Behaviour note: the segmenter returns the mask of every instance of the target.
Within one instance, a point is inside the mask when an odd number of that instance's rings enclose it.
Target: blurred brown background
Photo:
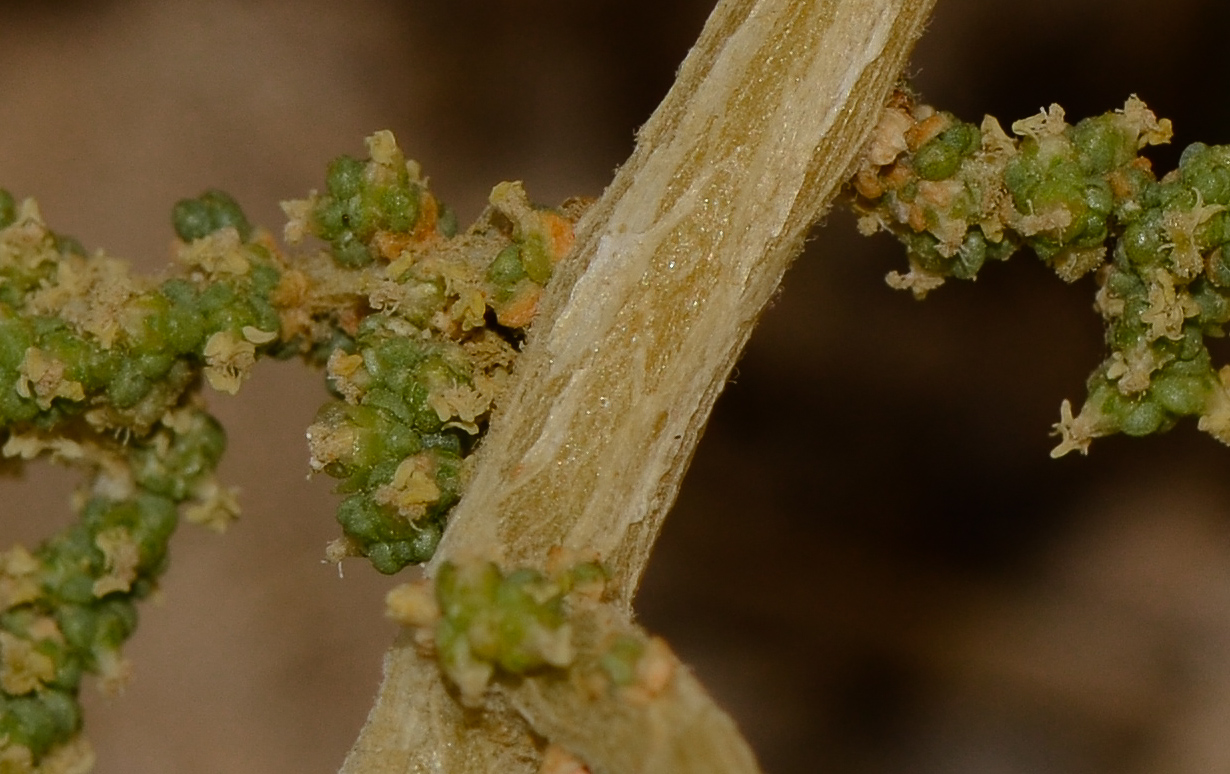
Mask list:
[[[1230,769],[1230,488],[1224,475],[1230,452],[1186,425],[1157,440],[1101,440],[1089,458],[1048,459],[1061,398],[1082,399],[1083,378],[1102,356],[1090,282],[1067,288],[1028,255],[986,270],[976,286],[949,284],[921,305],[881,281],[903,258],[889,239],[860,240],[847,217],[834,214],[792,271],[716,412],[643,589],[639,607],[646,626],[667,636],[741,723],[769,772],[992,773],[1210,772]],[[325,162],[341,152],[361,153],[365,134],[390,127],[465,220],[477,214],[493,182],[519,177],[540,202],[599,192],[665,89],[710,8],[711,0],[512,0],[493,2],[47,0],[0,3],[0,186],[38,197],[52,226],[152,269],[166,260],[171,203],[213,185],[232,192],[256,221],[280,227],[277,202],[322,185]],[[88,732],[99,753],[98,774],[334,772],[363,719],[392,630],[381,618],[382,592],[395,582],[352,562],[342,579],[319,559],[334,530],[328,481],[308,481],[303,431],[325,395],[319,377],[293,364],[265,364],[239,397],[211,401],[233,433],[225,477],[243,488],[244,519],[222,538],[188,526],[177,537],[163,605],[148,605],[129,653],[136,671],[125,695],[105,701],[89,690]],[[916,84],[932,101],[973,120],[988,111],[1012,121],[1056,100],[1075,118],[1119,106],[1134,91],[1177,125],[1178,141],[1230,142],[1228,4],[1220,0],[943,0],[912,65]],[[32,539],[62,519],[71,476],[39,467],[26,482],[0,481],[0,543]],[[1162,170],[1174,165],[1178,148],[1152,154]]]

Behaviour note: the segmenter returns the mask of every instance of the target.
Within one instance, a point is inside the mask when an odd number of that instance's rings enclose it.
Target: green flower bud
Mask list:
[[[134,407],[149,394],[153,386],[151,380],[143,374],[139,364],[135,360],[125,359],[120,363],[106,388],[105,394],[109,402],[117,408],[126,409]]]
[[[368,265],[374,261],[374,256],[365,244],[351,231],[347,230],[342,232],[338,237],[333,240],[331,255],[340,267],[350,269],[357,269]]]
[[[36,759],[44,755],[58,743],[65,741],[77,732],[80,727],[80,711],[74,699],[65,692],[54,690],[42,690],[36,696],[6,697],[0,700],[0,738],[6,738],[9,744],[27,747]]]
[[[1162,375],[1154,378],[1150,386],[1149,397],[1169,413],[1178,416],[1200,415],[1204,411],[1210,392],[1207,380],[1176,375],[1170,376]]]
[[[1167,422],[1168,418],[1163,408],[1153,400],[1146,397],[1136,402],[1128,412],[1121,422],[1120,429],[1124,434],[1131,436],[1145,436],[1159,431]]]
[[[1203,203],[1225,205],[1230,204],[1230,151],[1223,146],[1211,147],[1201,143],[1193,143],[1184,150],[1180,158],[1179,171],[1182,184],[1198,192]]]
[[[553,267],[550,255],[541,235],[536,233],[530,233],[521,244],[520,260],[528,277],[538,285],[546,285],[552,275]]]
[[[1211,282],[1200,281],[1194,284],[1191,295],[1200,308],[1199,318],[1202,324],[1218,326],[1230,321],[1230,300],[1213,286]]]
[[[1124,257],[1135,267],[1145,267],[1158,264],[1164,259],[1167,239],[1160,212],[1154,211],[1129,225],[1121,237],[1119,243],[1119,248],[1123,250]]]
[[[137,624],[137,614],[135,606],[125,599],[113,596],[108,596],[98,602],[93,651],[117,651],[135,629]]]
[[[389,187],[381,193],[379,199],[379,207],[382,217],[382,228],[392,231],[401,232],[410,232],[417,223],[419,206],[419,193],[417,187],[409,185]]]
[[[521,249],[519,245],[513,244],[506,247],[497,254],[490,265],[487,272],[487,279],[495,285],[504,286],[511,286],[527,276],[526,271],[521,261]]]
[[[972,154],[980,148],[981,138],[980,131],[975,126],[958,122],[924,144],[915,153],[913,159],[914,168],[920,178],[927,180],[942,180],[953,176],[957,171],[963,158]]]
[[[250,239],[252,229],[251,225],[235,200],[224,192],[210,189],[195,199],[186,199],[178,201],[172,211],[172,225],[179,238],[188,243],[226,227],[234,227],[243,241]]]
[[[364,184],[365,163],[347,155],[343,155],[330,162],[327,171],[326,184],[329,195],[338,200],[346,200],[359,194]]]
[[[1108,114],[1083,120],[1068,130],[1067,135],[1076,149],[1078,161],[1084,174],[1092,176],[1103,176],[1118,168],[1129,164],[1136,156],[1137,151],[1135,134],[1127,129],[1118,114]]]

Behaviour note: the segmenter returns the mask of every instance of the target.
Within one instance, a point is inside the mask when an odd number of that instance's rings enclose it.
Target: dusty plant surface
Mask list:
[[[1058,397],[1075,397],[1100,341],[1085,293],[1067,294],[1037,267],[1015,267],[917,306],[880,285],[895,257],[855,257],[850,228],[835,222],[792,275],[718,411],[640,599],[645,623],[668,637],[740,721],[771,771],[812,771],[818,761],[890,772],[916,762],[949,772],[964,753],[1030,770],[1147,770],[1152,756],[1219,755],[1217,735],[1199,736],[1227,699],[1204,675],[1224,660],[1225,491],[1207,481],[1223,450],[1185,430],[1137,449],[1107,443],[1087,461],[1049,463],[1047,431]],[[153,4],[65,6],[54,14],[25,4],[5,8],[5,82],[0,167],[6,187],[36,195],[59,226],[87,243],[161,264],[168,238],[166,203],[210,185],[227,186],[261,223],[278,223],[272,204],[317,184],[323,161],[388,125],[430,169],[444,198],[473,214],[491,181],[520,175],[543,202],[601,187],[630,149],[631,130],[649,114],[708,9],[646,31],[639,20],[662,11],[628,6],[599,24],[550,3],[534,8],[544,21],[462,4],[448,20],[427,9],[401,13],[375,3],[342,17],[323,4],[305,13],[271,4],[246,17],[236,5],[201,13]],[[124,698],[96,703],[90,733],[100,751],[99,771],[333,771],[361,721],[390,632],[378,619],[383,581],[354,566],[343,581],[315,560],[334,532],[322,482],[306,486],[301,434],[321,395],[297,393],[298,376],[270,367],[224,412],[231,427],[270,421],[260,434],[233,433],[232,478],[244,487],[247,516],[225,540],[184,532],[163,607],[148,610],[131,654],[139,670]],[[1174,86],[1215,65],[1183,58],[1213,49],[1192,44],[1225,12],[1211,3],[1175,3],[1162,18],[1140,3],[1037,4],[1033,10],[955,1],[942,5],[916,65],[927,98],[974,121],[984,112],[1024,116],[1055,100],[1079,116],[1107,110],[1137,91],[1188,140],[1225,141],[1221,106],[1184,107]],[[659,54],[626,59],[638,34]],[[1159,707],[1176,707],[1174,729],[1156,724]],[[4,528],[24,537],[39,530],[24,519]],[[1142,729],[1147,741],[1135,749],[1117,743]],[[16,503],[30,492],[5,481]],[[1132,56],[1142,39],[1157,56]],[[1150,495],[1154,483],[1184,496]],[[257,391],[281,411],[257,407]],[[59,499],[36,508],[59,514]]]

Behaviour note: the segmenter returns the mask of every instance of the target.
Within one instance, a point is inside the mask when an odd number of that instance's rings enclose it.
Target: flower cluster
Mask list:
[[[307,338],[330,343],[325,369],[336,400],[323,407],[308,432],[312,468],[339,479],[338,491],[347,495],[337,512],[345,537],[331,546],[331,556],[363,555],[385,574],[430,559],[440,539],[448,511],[459,499],[466,473],[465,461],[485,428],[553,267],[572,247],[572,224],[584,205],[573,201],[559,211],[532,206],[519,183],[501,183],[492,191],[489,208],[467,232],[458,234],[452,218],[422,183],[416,164],[405,159],[387,131],[368,139],[371,158],[362,162],[344,156],[330,166],[326,193],[286,204],[288,241],[295,242],[309,233],[329,242],[328,261],[305,265],[305,297],[318,299],[304,320],[327,320],[324,333],[309,334]]]
[[[677,672],[678,660],[661,638],[650,636],[634,625],[605,596],[609,574],[599,562],[578,559],[563,549],[553,549],[542,570],[531,567],[506,569],[491,561],[474,560],[441,563],[434,581],[425,579],[395,588],[387,595],[388,616],[411,629],[420,654],[437,660],[446,680],[455,686],[464,704],[478,704],[492,684],[517,685],[522,679],[540,677],[550,681],[566,681],[581,689],[592,700],[609,699],[641,705],[651,703],[669,689]]]
[[[1198,416],[1200,428],[1230,444],[1230,368],[1214,367],[1204,337],[1222,337],[1230,312],[1230,147],[1188,146],[1178,168],[1158,180],[1141,149],[1170,140],[1172,127],[1133,96],[1121,110],[1069,124],[1058,105],[1012,125],[1013,138],[990,116],[977,127],[917,102],[900,91],[889,105],[851,182],[850,198],[865,234],[884,229],[893,232],[909,250],[910,271],[889,274],[888,283],[922,296],[950,277],[971,280],[988,260],[1004,260],[1021,246],[1030,248],[1068,282],[1093,272],[1099,285],[1096,307],[1104,318],[1110,354],[1087,381],[1088,398],[1076,416],[1065,400],[1056,429],[1062,439],[1052,455],[1086,450],[1092,438],[1112,434],[1145,435],[1167,429],[1183,416]]]
[[[167,543],[180,517],[220,529],[239,513],[234,494],[213,478],[226,441],[221,426],[205,409],[201,387],[236,393],[260,357],[300,357],[325,369],[333,397],[308,432],[312,467],[340,479],[342,538],[330,547],[329,556],[365,555],[384,573],[430,559],[464,484],[468,457],[479,442],[553,267],[572,247],[572,226],[585,204],[571,201],[558,211],[533,206],[516,182],[496,186],[487,212],[463,234],[387,131],[368,139],[369,160],[342,157],[329,166],[326,193],[286,203],[288,243],[319,236],[328,249],[291,258],[225,194],[214,190],[176,204],[171,219],[178,237],[174,266],[159,280],[130,275],[127,265],[100,252],[88,257],[77,241],[48,230],[33,199],[20,202],[0,188],[0,449],[11,466],[40,457],[79,467],[86,476],[73,501],[78,521],[31,551],[18,545],[0,555],[0,771],[64,773],[88,770],[92,755],[78,736],[81,719],[76,695],[86,672],[100,675],[104,688],[121,685],[128,669],[119,649],[136,626],[136,602],[152,593],[167,562]]]
[[[85,673],[97,673],[105,690],[121,686],[128,671],[119,649],[136,626],[136,602],[152,593],[167,561],[167,544],[180,516],[221,529],[237,512],[232,493],[216,483],[213,474],[225,446],[225,435],[195,393],[202,374],[226,389],[250,366],[217,354],[219,340],[243,341],[249,356],[276,337],[278,318],[267,299],[279,276],[268,249],[241,239],[232,223],[180,246],[181,270],[160,284],[130,276],[124,264],[101,255],[87,258],[77,244],[48,230],[32,200],[17,205],[5,191],[0,196],[0,436],[3,456],[18,463],[44,456],[82,469],[87,476],[73,500],[79,520],[32,551],[18,545],[0,554],[0,770],[64,772],[87,769],[91,756],[84,743],[74,739],[81,723],[77,694]]]
[[[435,653],[446,676],[458,687],[463,701],[476,704],[497,672],[510,677],[549,667],[562,668],[572,665],[575,657],[571,617],[574,605],[597,601],[602,595],[607,577],[600,563],[583,562],[551,568],[549,574],[526,568],[506,572],[493,562],[476,561],[459,564],[443,562],[432,585],[424,581],[395,588],[388,596],[389,615],[400,622],[418,629],[419,645]],[[640,650],[630,656],[634,662]]]

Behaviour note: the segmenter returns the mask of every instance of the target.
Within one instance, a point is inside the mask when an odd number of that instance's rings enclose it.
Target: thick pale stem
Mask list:
[[[578,250],[552,285],[539,324],[518,364],[519,378],[487,440],[471,489],[452,517],[439,559],[474,553],[502,558],[509,566],[542,564],[551,546],[594,552],[619,571],[620,599],[628,605],[652,545],[715,400],[760,313],[811,226],[842,182],[899,73],[931,3],[924,0],[737,0],[718,7],[667,98],[641,132],[637,150],[579,227]]]
[[[478,556],[499,559],[508,566],[541,566],[555,545],[597,555],[615,570],[616,601],[627,612],[652,546],[715,400],[754,325],[812,224],[844,181],[902,68],[935,0],[725,0],[715,10],[666,99],[640,133],[637,150],[580,225],[577,249],[551,284],[540,319],[518,364],[517,380],[484,444],[470,489],[454,514],[436,561]],[[383,692],[343,772],[534,771],[534,741],[521,717],[503,717],[499,742],[466,732],[461,713],[441,709],[448,696],[437,677],[417,674],[429,666],[404,645],[390,653]],[[686,700],[700,702],[688,745],[744,748],[731,724],[698,688]],[[548,737],[562,697],[531,682],[511,695],[520,713]],[[498,760],[507,766],[513,738],[528,768],[491,768]],[[737,755],[723,772],[755,771],[750,756]],[[449,757],[459,744],[484,746],[465,756],[465,768]],[[589,760],[594,772],[619,772],[615,761]],[[469,719],[487,723],[507,711],[494,707]],[[594,726],[578,733],[600,735],[608,731]]]

